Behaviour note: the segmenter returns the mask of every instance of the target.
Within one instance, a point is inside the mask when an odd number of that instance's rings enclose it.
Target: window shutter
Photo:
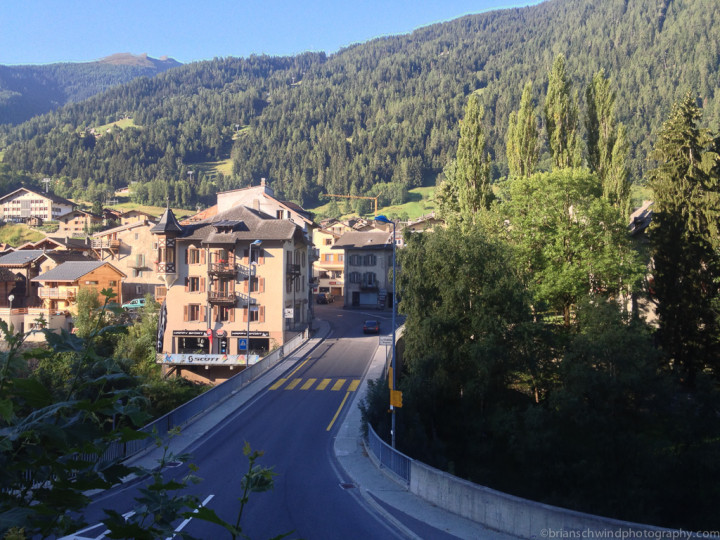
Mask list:
[[[203,322],[207,322],[207,310],[205,306],[203,306],[202,309],[202,317],[201,319]]]
[[[263,292],[265,291],[265,278],[258,278],[259,282],[258,288],[258,292],[262,293]]]
[[[200,292],[205,292],[206,288],[206,280],[203,276],[203,278],[200,278]]]
[[[217,321],[218,319],[218,306],[213,306],[212,309],[212,319],[213,321]]]
[[[258,322],[265,322],[265,308],[264,306],[260,306],[259,309],[259,315]]]
[[[203,249],[201,249],[200,254],[200,262],[201,264],[205,264],[206,260],[206,251]]]
[[[231,308],[228,310],[229,314],[229,322],[235,322],[235,311],[237,311],[233,308]]]
[[[249,289],[249,284],[251,277],[248,278],[248,279],[244,281],[244,288],[243,286],[244,293],[248,293]]]
[[[243,315],[243,322],[247,322],[248,318],[248,308],[246,307],[242,309]]]
[[[188,306],[186,305],[184,306],[183,307],[183,319],[184,321],[188,321]]]
[[[189,262],[189,252],[190,248],[187,248],[185,251],[184,258],[185,264],[188,264]]]
[[[187,276],[185,279],[185,292],[189,292],[189,279]]]
[[[258,257],[258,264],[261,265],[265,263],[264,250],[263,248],[259,248]]]

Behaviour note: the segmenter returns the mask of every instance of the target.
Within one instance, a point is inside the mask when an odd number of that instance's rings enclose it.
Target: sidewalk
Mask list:
[[[358,405],[366,393],[368,380],[378,378],[382,373],[384,363],[385,347],[378,347],[364,380],[348,406],[348,410],[334,443],[334,452],[341,467],[352,480],[362,498],[407,538],[422,539],[405,524],[415,523],[415,529],[431,527],[445,533],[442,538],[509,540],[516,538],[487,529],[476,523],[436,507],[409,492],[405,486],[393,479],[374,463],[365,450],[361,436],[361,415]],[[245,387],[237,391],[230,397],[182,428],[181,433],[166,442],[169,452],[176,455],[189,452],[203,439],[206,433],[226,422],[229,416],[252,399],[266,387],[263,381],[270,382],[308,354],[327,337],[330,331],[329,323],[316,319],[317,331],[313,337],[273,368]],[[148,469],[156,469],[165,449],[154,447],[129,459],[126,463],[131,466],[138,466]],[[432,538],[440,538],[434,532]]]
[[[404,522],[410,523],[416,520],[445,533],[448,538],[510,540],[517,538],[485,528],[479,524],[439,508],[414,495],[400,482],[391,477],[392,472],[384,473],[368,455],[361,437],[361,413],[358,407],[359,402],[365,395],[367,388],[367,381],[381,376],[385,360],[385,348],[378,346],[367,374],[350,405],[344,421],[340,427],[334,445],[335,454],[342,468],[352,479],[364,500],[409,538],[414,539],[422,538],[407,527]]]

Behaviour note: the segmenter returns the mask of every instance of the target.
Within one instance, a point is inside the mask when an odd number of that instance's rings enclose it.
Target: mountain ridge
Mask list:
[[[566,54],[567,69],[582,110],[585,86],[595,72],[603,67],[616,91],[618,118],[628,126],[633,181],[641,182],[655,133],[667,116],[672,103],[691,89],[703,102],[707,125],[720,121],[720,101],[715,94],[720,85],[720,4],[679,0],[616,0],[553,0],[538,5],[470,15],[416,30],[410,34],[389,36],[350,46],[330,55],[310,53],[289,57],[223,58],[188,64],[150,79],[140,79],[4,132],[5,162],[16,169],[68,179],[63,195],[87,186],[91,178],[98,191],[138,181],[137,202],[164,204],[168,195],[177,205],[207,204],[217,190],[240,188],[265,176],[286,199],[305,204],[317,203],[322,193],[377,195],[396,203],[410,187],[432,183],[455,152],[459,123],[468,94],[479,93],[484,109],[495,178],[506,175],[504,140],[509,113],[517,108],[524,83],[533,80],[538,118],[542,107],[550,64],[558,53]],[[113,136],[91,141],[67,134],[88,125],[101,125],[122,117],[132,117],[138,129],[118,130]],[[208,174],[197,165],[231,157],[234,173],[230,176]],[[547,147],[542,147],[541,169],[550,162]]]

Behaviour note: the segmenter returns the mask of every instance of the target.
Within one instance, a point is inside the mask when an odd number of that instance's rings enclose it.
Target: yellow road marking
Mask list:
[[[328,385],[331,381],[331,379],[323,379],[318,385],[316,388],[316,390],[324,390]]]
[[[341,390],[341,389],[344,384],[346,380],[347,379],[338,379],[331,389],[333,391],[337,391]]]
[[[326,431],[330,431],[330,430],[334,424],[340,413],[347,399],[350,394],[350,392],[346,392],[346,394],[341,403],[332,420],[326,429]]]
[[[309,378],[301,388],[301,390],[307,390],[318,380],[314,378],[313,378]]]
[[[293,389],[301,382],[302,378],[294,378],[285,388],[285,390],[291,390]]]
[[[348,392],[352,392],[356,391],[360,383],[360,380],[353,380],[350,384],[348,390]]]
[[[268,389],[273,390],[277,390],[283,384],[287,381],[287,378],[281,378],[274,384]]]
[[[287,377],[288,379],[294,375],[297,371],[301,369],[304,365],[311,357],[307,357],[309,358],[304,361],[291,372]]]

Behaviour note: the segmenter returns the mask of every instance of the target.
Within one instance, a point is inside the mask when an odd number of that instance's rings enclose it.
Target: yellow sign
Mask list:
[[[401,391],[391,390],[390,397],[390,402],[391,406],[399,408],[403,407],[402,406],[402,393]]]

